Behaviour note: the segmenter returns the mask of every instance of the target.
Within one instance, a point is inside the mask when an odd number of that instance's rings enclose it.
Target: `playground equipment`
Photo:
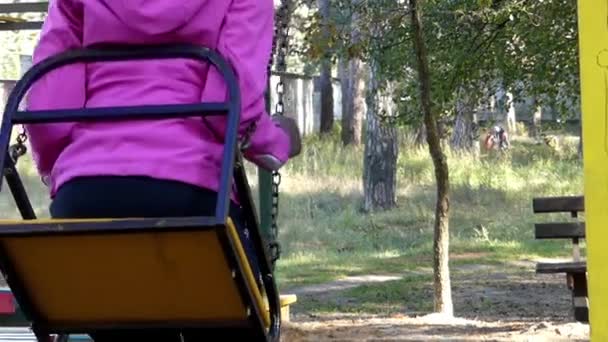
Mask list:
[[[281,180],[281,175],[279,171],[269,172],[259,169],[258,171],[260,227],[270,255],[273,268],[276,262],[280,257],[280,245],[278,241],[278,234],[279,188]],[[279,0],[280,4],[275,21],[275,33],[272,56],[268,66],[268,79],[267,110],[271,112],[270,89],[270,75],[275,55],[276,57],[276,72],[285,73],[286,69],[286,56],[288,49],[289,24],[292,5],[292,0]],[[0,3],[0,31],[39,30],[44,22],[37,20],[31,21],[13,16],[28,13],[46,13],[48,6],[47,0],[38,2]],[[275,114],[284,115],[284,90],[283,77],[281,76],[276,88],[277,102],[274,109]]]
[[[608,1],[588,1],[578,0],[578,11],[580,67],[583,127],[584,181],[584,197],[556,198],[552,199],[554,210],[567,211],[585,211],[585,225],[575,223],[561,224],[560,238],[573,238],[573,262],[551,267],[556,272],[571,274],[573,290],[573,302],[580,315],[585,315],[583,297],[588,296],[589,304],[588,312],[591,331],[591,341],[608,341],[608,316],[603,314],[608,304],[608,247],[606,249],[608,213],[606,206],[608,202],[608,175],[606,168],[608,161]],[[587,261],[581,261],[578,252],[578,239],[585,237],[587,245]],[[551,270],[545,266],[546,271]]]
[[[297,301],[293,294],[279,298],[273,274],[274,264],[280,256],[277,234],[279,172],[259,171],[260,231],[240,154],[237,150],[233,124],[238,121],[239,97],[231,83],[231,99],[227,103],[129,108],[93,109],[77,111],[18,112],[16,107],[33,81],[54,68],[79,61],[89,61],[183,57],[209,60],[223,72],[229,84],[234,81],[234,76],[219,55],[203,48],[188,46],[161,46],[136,49],[117,47],[72,51],[34,66],[16,86],[9,100],[0,134],[0,148],[6,149],[0,159],[7,182],[22,215],[29,222],[5,222],[0,225],[0,268],[6,273],[11,291],[0,291],[0,301],[10,301],[1,305],[6,311],[17,310],[30,322],[38,340],[46,340],[48,334],[57,333],[63,340],[69,333],[132,326],[147,328],[207,329],[208,336],[245,336],[255,340],[278,340],[281,318],[289,319],[289,305]],[[198,116],[217,110],[227,112],[229,122],[221,183],[229,187],[233,176],[239,195],[245,197],[247,221],[251,225],[258,259],[262,260],[263,284],[258,289],[234,227],[226,215],[227,190],[220,194],[214,218],[190,218],[155,220],[37,221],[15,167],[15,160],[25,153],[25,136],[19,135],[17,144],[7,148],[12,124],[100,119],[164,117],[168,115]],[[97,244],[99,254],[121,255],[129,260],[137,252],[108,249],[118,241],[137,244],[138,255],[151,255],[151,240],[161,235],[166,253],[173,253],[177,263],[184,266],[171,279],[162,274],[162,265],[153,259],[141,259],[136,271],[128,266],[104,269],[102,265],[121,264],[100,259],[88,261],[107,272],[126,276],[120,284],[114,284],[113,295],[103,300],[93,298],[104,282],[98,271],[86,281],[73,283],[88,271],[85,264],[61,259],[69,256],[59,251],[76,247],[75,239]],[[42,25],[41,21],[30,21],[6,15],[10,13],[45,13],[49,2],[0,4],[0,31],[19,30],[38,30]],[[288,19],[290,0],[280,3],[273,52],[278,54],[277,71],[285,71]],[[152,295],[155,289],[148,287],[147,296],[134,286],[141,279],[142,267],[149,280],[156,278],[158,293],[166,293],[178,279],[191,281],[174,294],[184,293],[169,302]],[[283,115],[283,83],[278,82],[276,114]],[[78,287],[83,296],[77,300],[60,295]],[[20,243],[46,245],[40,250],[38,246],[34,257],[21,248],[31,248]],[[187,246],[186,240],[197,241],[209,248]],[[47,277],[60,264],[64,270]],[[80,340],[86,337],[71,335],[68,340]],[[14,294],[18,303],[9,303]],[[268,68],[269,74],[273,63],[271,58]],[[266,106],[270,112],[270,95]],[[43,260],[34,260],[46,254]],[[0,338],[6,338],[1,330]],[[48,269],[40,268],[44,263]]]
[[[39,341],[49,341],[50,335],[87,334],[102,330],[138,329],[169,330],[187,333],[204,331],[208,337],[243,337],[263,341],[278,341],[280,326],[280,302],[269,259],[261,236],[237,140],[240,112],[240,96],[235,75],[223,58],[209,49],[185,45],[168,45],[153,47],[100,47],[70,51],[50,58],[32,67],[17,84],[8,100],[0,132],[0,165],[4,165],[6,181],[25,221],[0,222],[0,268]],[[37,220],[9,151],[9,140],[13,125],[87,120],[154,119],[181,116],[203,116],[227,114],[227,127],[218,198],[214,217],[201,217],[101,220]],[[33,83],[48,72],[65,65],[80,62],[103,62],[169,58],[188,58],[211,62],[225,78],[229,91],[229,101],[221,103],[41,111],[18,111],[19,104]],[[251,231],[263,278],[259,288],[235,227],[227,214],[233,181]],[[159,297],[154,295],[174,288],[171,296]]]
[[[592,1],[578,0],[578,10],[580,63],[584,150],[584,170],[585,188],[584,199],[587,247],[588,289],[590,301],[590,309],[591,339],[595,341],[608,341],[608,315],[604,314],[608,305],[608,251],[606,244],[608,237],[608,230],[606,226],[608,219],[608,174],[607,170],[608,160],[608,1]]]

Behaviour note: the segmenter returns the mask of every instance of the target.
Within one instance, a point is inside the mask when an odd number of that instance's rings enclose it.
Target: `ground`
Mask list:
[[[454,270],[453,292],[456,315],[461,318],[449,319],[439,316],[410,312],[406,308],[400,313],[370,315],[358,313],[307,313],[300,309],[323,302],[343,308],[370,305],[344,294],[359,287],[376,286],[381,283],[397,281],[399,275],[375,275],[352,277],[324,284],[291,289],[290,293],[297,293],[299,301],[292,309],[291,322],[285,324],[283,331],[283,340],[292,342],[307,341],[409,341],[413,340],[492,341],[587,341],[589,336],[589,325],[574,322],[570,310],[570,294],[565,285],[565,277],[561,275],[535,275],[533,261],[514,262],[508,269],[495,265],[466,265]],[[412,298],[403,298],[404,303],[411,302]]]
[[[287,323],[283,335],[283,341],[295,342],[312,341],[415,341],[438,340],[461,341],[588,341],[588,327],[578,323],[564,323],[530,322],[514,321],[487,322],[474,320],[454,319],[450,321],[425,317],[419,318],[404,317],[400,318],[362,317],[351,318],[347,317],[337,317],[332,319],[314,321]]]

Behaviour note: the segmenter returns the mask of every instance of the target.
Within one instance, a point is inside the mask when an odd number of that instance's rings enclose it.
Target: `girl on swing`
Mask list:
[[[223,147],[224,117],[209,117],[205,123],[199,118],[172,119],[149,121],[94,122],[48,124],[26,126],[36,167],[49,188],[51,198],[50,213],[53,218],[152,217],[166,217],[212,215],[215,207]],[[214,49],[231,64],[238,78],[242,100],[240,133],[244,134],[254,124],[249,146],[244,153],[245,158],[267,170],[276,170],[301,151],[299,131],[294,121],[284,117],[271,117],[266,113],[264,94],[267,82],[266,66],[270,57],[273,35],[274,0],[51,0],[48,11],[33,58],[35,63],[66,50],[104,43],[130,44],[192,43]],[[28,110],[167,104],[224,101],[228,93],[223,78],[213,67],[195,60],[177,59],[173,60],[148,60],[68,65],[56,70],[37,81],[27,96]],[[94,334],[95,341],[181,341],[177,334],[146,336],[126,332],[119,335]],[[238,205],[232,202],[230,215],[241,232],[245,247],[250,248]]]

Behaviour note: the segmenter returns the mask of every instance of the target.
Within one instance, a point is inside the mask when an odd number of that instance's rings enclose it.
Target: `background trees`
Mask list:
[[[363,96],[357,82],[363,63],[367,69],[367,108],[365,138],[363,183],[364,187],[364,210],[388,209],[395,204],[395,185],[397,134],[390,128],[400,125],[415,128],[426,140],[435,168],[437,195],[435,223],[435,249],[436,310],[447,313],[452,311],[449,295],[448,248],[449,196],[449,164],[443,148],[449,144],[451,150],[477,154],[479,150],[479,109],[491,103],[506,113],[513,132],[515,117],[514,105],[530,98],[534,107],[529,134],[538,137],[543,109],[550,108],[559,122],[576,116],[578,107],[578,75],[576,3],[568,0],[535,1],[515,0],[463,0],[447,1],[427,0],[411,1],[383,0],[371,1],[342,0],[333,2],[329,13],[326,2],[320,7],[323,31],[313,23],[306,32],[309,51],[313,57],[322,50],[322,65],[326,65],[329,52],[339,67],[344,96],[343,140],[345,144],[354,143],[352,131],[357,131],[353,109]],[[327,27],[332,27],[333,38],[327,36]]]

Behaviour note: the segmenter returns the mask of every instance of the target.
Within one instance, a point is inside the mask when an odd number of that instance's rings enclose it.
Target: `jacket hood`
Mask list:
[[[125,25],[131,29],[149,35],[155,35],[164,34],[175,30],[186,24],[205,5],[208,0],[101,0],[112,13]]]

